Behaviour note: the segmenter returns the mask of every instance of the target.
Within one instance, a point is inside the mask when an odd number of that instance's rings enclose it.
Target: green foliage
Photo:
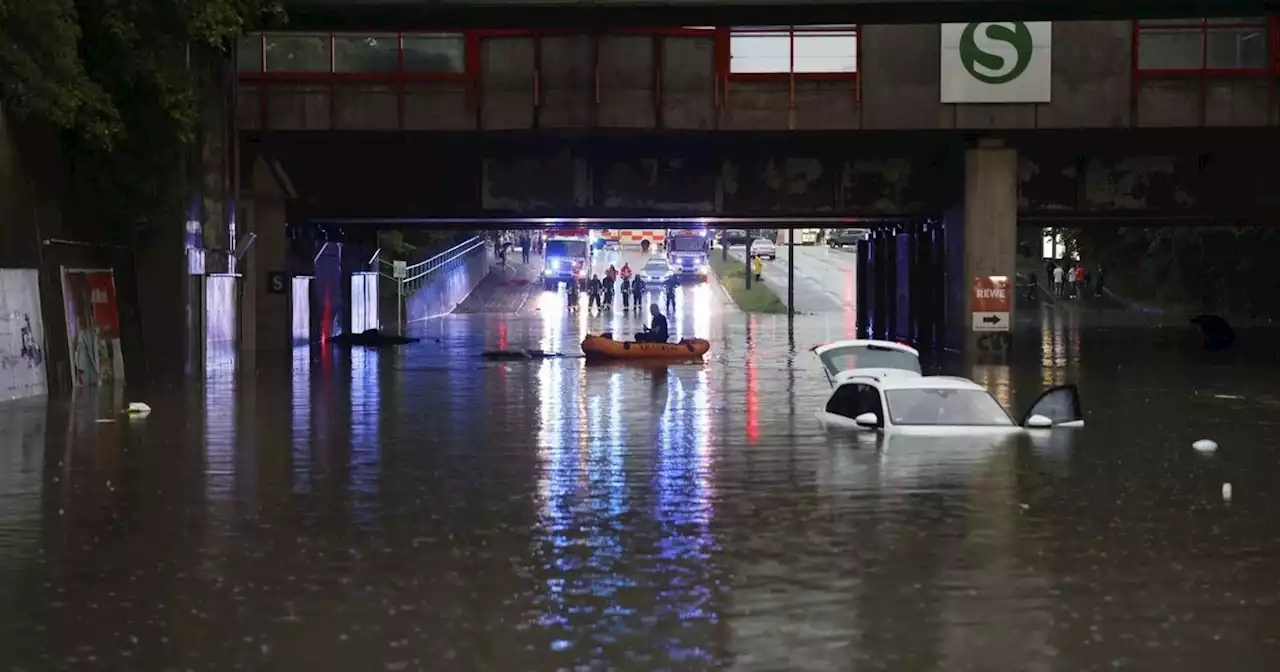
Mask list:
[[[1241,316],[1280,316],[1280,293],[1275,292],[1274,269],[1280,266],[1280,227],[1177,227],[1147,228],[1095,226],[1068,231],[1069,242],[1091,269],[1100,264],[1106,269],[1107,284],[1129,299],[1185,309]]]
[[[746,286],[746,270],[742,260],[731,257],[727,260],[722,260],[720,254],[712,254],[710,258],[710,264],[720,283],[743,312],[752,313],[783,314],[787,313],[787,306],[770,287],[761,281],[754,281],[748,290]]]
[[[44,121],[63,133],[63,147],[77,201],[92,204],[93,214],[120,238],[131,239],[136,231],[164,222],[180,223],[186,176],[184,160],[199,138],[215,64],[241,33],[284,18],[279,0],[0,0],[0,96],[12,112]]]

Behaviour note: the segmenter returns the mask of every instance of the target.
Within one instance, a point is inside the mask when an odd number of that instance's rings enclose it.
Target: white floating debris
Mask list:
[[[1240,395],[1222,394],[1215,394],[1214,398],[1220,399],[1233,400],[1243,400],[1246,398]]]
[[[109,423],[113,423],[116,421],[111,418],[100,418],[96,420],[96,423],[102,424]]]
[[[1226,501],[1230,501],[1232,498],[1232,485],[1229,483],[1224,483],[1222,486],[1222,498]]]
[[[1215,441],[1208,439],[1202,439],[1195,441],[1192,445],[1193,449],[1199,452],[1208,453],[1214,452],[1218,449],[1218,445]]]
[[[152,409],[148,404],[141,402],[130,402],[124,412],[131,415],[142,415],[150,413]]]

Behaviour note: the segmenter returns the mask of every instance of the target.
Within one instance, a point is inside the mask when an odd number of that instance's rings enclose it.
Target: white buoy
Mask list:
[[[1222,486],[1222,498],[1226,501],[1230,501],[1232,498],[1232,485],[1229,483],[1224,483]]]
[[[151,407],[145,403],[141,402],[130,402],[125,410],[125,414],[136,415],[144,415],[151,412]]]
[[[1199,452],[1206,453],[1210,453],[1214,452],[1218,449],[1218,445],[1216,442],[1209,439],[1201,439],[1196,441],[1192,445],[1193,449]]]

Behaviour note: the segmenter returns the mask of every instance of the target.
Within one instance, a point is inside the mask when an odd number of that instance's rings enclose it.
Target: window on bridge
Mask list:
[[[858,61],[857,31],[854,25],[831,25],[802,27],[731,28],[729,38],[730,74],[854,75],[857,71]]]
[[[286,34],[269,34],[263,42],[265,71],[282,72],[332,72],[332,46],[329,34],[290,33]]]
[[[1268,21],[1264,18],[1222,18],[1218,19],[1192,19],[1146,20],[1136,23],[1135,38],[1137,42],[1138,70],[1148,73],[1177,75],[1182,74],[1262,74],[1269,66],[1269,40]]]
[[[453,74],[466,72],[466,36],[461,33],[269,33],[246,36],[238,44],[238,69],[243,72],[292,73],[381,74],[394,73]]]

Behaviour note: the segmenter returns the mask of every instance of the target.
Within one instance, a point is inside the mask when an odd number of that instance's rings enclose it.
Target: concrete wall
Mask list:
[[[0,267],[38,269],[40,276],[40,296],[45,338],[44,349],[50,392],[68,391],[72,382],[61,277],[61,268],[100,268],[114,271],[126,380],[139,381],[147,370],[150,352],[144,350],[134,252],[105,242],[98,222],[84,215],[83,206],[69,197],[70,190],[55,133],[35,123],[10,118],[0,104]]]
[[[479,75],[474,86],[459,82],[411,83],[399,94],[391,83],[296,83],[242,84],[237,113],[242,129],[481,130],[615,128],[658,128],[678,130],[793,130],[1018,129],[1237,126],[1274,125],[1277,104],[1265,77],[1214,78],[1204,87],[1198,78],[1142,78],[1135,86],[1132,75],[1133,33],[1130,21],[1055,22],[1052,57],[1053,101],[1045,104],[947,105],[940,101],[940,25],[861,25],[861,81],[797,81],[793,105],[787,81],[748,81],[732,78],[722,87],[717,86],[714,64],[715,46],[713,37],[608,35],[599,39],[599,86],[593,71],[591,39],[585,36],[547,36],[541,42],[539,75],[535,77],[535,45],[532,37],[504,36],[481,38]]]
[[[489,274],[492,250],[487,246],[481,246],[453,264],[450,268],[438,272],[427,284],[412,295],[406,298],[404,311],[406,324],[451,313],[475,288]],[[383,316],[382,321],[389,329],[394,327],[395,317]]]

